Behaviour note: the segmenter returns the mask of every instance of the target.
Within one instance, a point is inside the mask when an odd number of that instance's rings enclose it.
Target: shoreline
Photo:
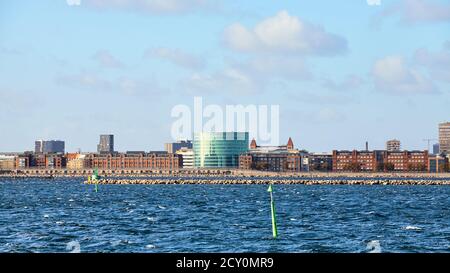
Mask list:
[[[270,172],[251,170],[229,169],[182,169],[170,170],[148,169],[144,170],[140,169],[125,169],[103,170],[99,169],[98,172],[101,177],[110,178],[117,177],[153,177],[176,178],[203,177],[207,178],[222,177],[245,178],[290,178],[294,179],[299,178],[309,178],[313,179],[324,178],[371,178],[375,179],[380,178],[429,178],[450,179],[450,172],[444,173],[412,172],[295,172]],[[93,169],[72,170],[64,169],[20,169],[16,170],[0,170],[0,178],[46,178],[69,177],[86,177],[93,174]]]
[[[363,179],[322,179],[318,180],[302,179],[222,179],[187,179],[182,179],[102,179],[95,181],[84,181],[84,184],[117,185],[208,185],[265,185],[272,184],[295,185],[439,185],[446,186],[450,185],[450,179],[441,180],[419,179],[412,180],[406,179]]]
[[[100,184],[114,184],[125,185],[130,184],[153,185],[172,184],[176,185],[191,184],[220,184],[224,185],[239,184],[243,185],[260,184],[287,184],[310,185],[450,185],[450,173],[376,173],[324,172],[280,173],[249,170],[229,169],[179,169],[177,170],[99,170],[99,174],[101,178],[98,182]],[[32,178],[37,179],[80,178],[84,178],[84,183],[88,185],[87,177],[93,173],[93,169],[79,170],[75,171],[62,169],[55,169],[51,170],[41,169],[28,169],[26,170],[17,170],[0,173],[0,179],[10,179],[19,180]]]

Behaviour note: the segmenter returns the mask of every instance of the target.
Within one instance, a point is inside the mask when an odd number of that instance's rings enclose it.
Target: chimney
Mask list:
[[[369,151],[369,145],[367,140],[366,143],[366,151]]]

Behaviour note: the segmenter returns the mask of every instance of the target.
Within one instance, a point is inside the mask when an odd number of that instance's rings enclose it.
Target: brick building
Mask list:
[[[302,161],[301,153],[298,150],[294,149],[294,145],[292,140],[290,137],[286,145],[278,146],[257,146],[255,139],[251,141],[249,152],[239,156],[239,168],[248,170],[253,169],[278,172],[297,172],[301,171]]]
[[[399,152],[383,151],[338,151],[334,150],[332,157],[333,171],[364,171],[368,172],[381,171],[427,171],[429,162],[428,159],[428,151],[403,151]]]
[[[85,160],[89,160],[89,164],[92,168],[107,169],[177,169],[182,167],[182,157],[176,154],[162,153],[118,153],[116,154],[91,154],[87,156]]]

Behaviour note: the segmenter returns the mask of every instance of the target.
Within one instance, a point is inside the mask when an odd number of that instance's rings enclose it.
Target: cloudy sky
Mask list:
[[[292,137],[297,147],[319,152],[335,149],[362,149],[366,140],[372,149],[382,149],[387,139],[398,138],[406,149],[426,149],[425,138],[437,138],[437,124],[450,119],[450,2],[437,0],[381,0],[379,5],[367,4],[375,0],[310,1],[302,0],[289,1],[153,0],[45,0],[36,1],[6,0],[0,2],[0,151],[16,151],[31,150],[35,139],[61,139],[66,141],[66,151],[95,151],[99,133],[115,133],[117,150],[163,150],[163,143],[171,140],[171,109],[178,104],[192,105],[194,96],[203,96],[203,104],[251,104],[280,105],[282,140]]]

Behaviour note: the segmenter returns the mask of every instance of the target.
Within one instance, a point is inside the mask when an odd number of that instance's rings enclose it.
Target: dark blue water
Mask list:
[[[274,187],[278,220],[279,238],[275,240],[271,238],[271,225],[269,196],[265,185],[100,185],[98,194],[94,192],[94,186],[81,184],[83,179],[64,179],[44,180],[34,179],[10,181],[3,179],[0,183],[0,252],[68,252],[72,250],[84,252],[366,252],[372,250],[386,252],[450,252],[450,186],[324,186],[278,185]]]

